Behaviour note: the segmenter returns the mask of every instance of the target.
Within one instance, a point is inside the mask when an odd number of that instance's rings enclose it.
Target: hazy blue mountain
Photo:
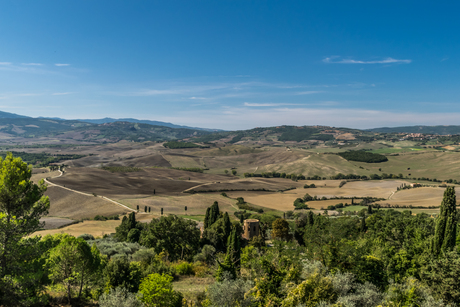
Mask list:
[[[29,117],[20,115],[12,113],[0,111],[0,118],[31,118]]]
[[[436,126],[415,126],[389,127],[383,127],[379,128],[367,129],[367,131],[385,133],[422,133],[426,134],[447,135],[460,134],[460,126],[454,125],[440,125]]]
[[[123,122],[140,123],[158,126],[162,126],[167,127],[174,128],[197,129],[207,131],[222,131],[224,130],[216,129],[212,129],[195,127],[183,126],[165,122],[148,120],[142,120],[131,118],[122,118],[118,119],[110,118],[105,117],[107,118],[97,119],[78,119],[76,120],[95,124],[100,124],[116,122]]]

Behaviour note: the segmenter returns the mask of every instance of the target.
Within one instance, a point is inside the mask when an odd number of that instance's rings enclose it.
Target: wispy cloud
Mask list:
[[[21,65],[28,66],[43,66],[43,64],[39,63],[21,63]]]
[[[57,63],[53,65],[60,67],[70,66],[70,64],[61,63]]]
[[[246,102],[245,101],[244,106],[251,107],[271,107],[284,106],[288,106],[299,105],[301,104],[289,103],[252,103]]]
[[[10,65],[13,63],[9,62],[0,62],[0,65]]]
[[[44,94],[41,93],[20,93],[22,94],[18,94],[15,96],[25,97],[36,96],[40,96]]]
[[[190,99],[195,100],[204,100],[207,98],[203,97],[190,97]]]
[[[55,93],[50,94],[54,96],[66,95],[73,94],[73,92],[57,92]]]
[[[338,64],[408,64],[412,62],[412,60],[408,59],[396,59],[389,57],[385,58],[381,60],[374,60],[368,61],[349,59],[344,59],[340,57],[335,56],[333,57],[327,57],[323,59],[324,64],[325,63]]]
[[[296,95],[308,95],[313,94],[322,93],[322,91],[303,91],[301,92],[297,92]]]

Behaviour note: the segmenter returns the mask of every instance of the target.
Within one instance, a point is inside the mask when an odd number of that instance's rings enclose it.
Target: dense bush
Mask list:
[[[346,151],[348,152],[344,152],[338,153],[338,155],[349,161],[354,161],[370,163],[379,163],[388,161],[388,159],[386,156],[379,154],[372,153],[365,151]]]
[[[143,306],[142,302],[138,299],[138,295],[134,293],[130,292],[125,288],[121,287],[118,287],[114,289],[110,289],[108,293],[105,293],[99,297],[98,303],[100,307],[117,307],[121,306],[126,307],[141,307]]]
[[[169,142],[165,142],[163,145],[164,147],[172,149],[189,148],[209,148],[209,146],[202,146],[194,143],[188,142],[170,141]]]

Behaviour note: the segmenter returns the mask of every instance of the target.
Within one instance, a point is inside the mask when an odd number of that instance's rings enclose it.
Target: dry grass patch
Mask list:
[[[107,221],[84,221],[84,222],[68,226],[58,229],[37,231],[31,236],[39,235],[44,236],[48,234],[55,235],[53,234],[67,233],[73,236],[77,237],[83,234],[90,234],[96,237],[101,237],[105,234],[115,233],[115,229],[121,222],[121,220],[109,220]]]
[[[97,215],[110,216],[118,214],[122,214],[128,211],[127,209],[110,202],[97,197],[84,195],[77,193],[55,186],[49,186],[45,194],[50,198],[50,207],[49,214],[50,216],[63,217],[74,219],[93,218]]]
[[[152,208],[150,213],[159,216],[161,212],[162,207],[164,214],[169,214],[182,215],[186,214],[191,215],[205,215],[206,209],[212,205],[214,201],[218,201],[220,210],[232,213],[238,209],[235,205],[236,201],[232,199],[224,197],[216,193],[210,193],[202,194],[198,193],[196,194],[177,196],[157,196],[142,198],[128,198],[116,199],[121,203],[135,209],[136,209],[139,204],[140,211],[144,211],[145,206]],[[185,211],[185,206],[187,206],[187,211]]]
[[[405,206],[421,206],[425,207],[432,206],[440,206],[441,204],[445,188],[435,187],[422,187],[418,188],[397,191],[391,198],[391,199],[379,202],[377,203],[384,204],[396,205]]]

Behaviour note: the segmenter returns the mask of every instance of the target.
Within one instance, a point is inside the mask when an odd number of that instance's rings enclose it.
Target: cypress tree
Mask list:
[[[361,224],[360,229],[361,232],[366,232],[368,228],[367,227],[365,219],[365,218],[364,216],[361,220]]]
[[[216,222],[220,215],[220,211],[219,208],[218,203],[216,200],[211,207],[210,217],[209,226],[210,226]]]
[[[231,278],[234,279],[236,278],[236,272],[235,267],[232,261],[231,257],[229,253],[227,253],[223,263],[220,263],[217,259],[218,264],[218,268],[216,272],[216,280],[219,281],[223,281],[224,273],[224,272],[228,272]]]
[[[373,214],[373,211],[371,205],[368,205],[368,210],[367,210],[369,215]]]
[[[436,222],[435,235],[433,242],[433,253],[437,256],[441,251],[445,251],[452,250],[455,246],[456,241],[457,223],[458,219],[456,209],[456,198],[455,191],[454,187],[448,187],[444,193],[443,200],[441,204],[440,213],[438,217]]]
[[[244,222],[244,217],[243,212],[240,216],[240,222],[243,226]]]
[[[206,212],[204,220],[204,229],[205,229],[209,228],[210,214],[211,209],[209,206],[206,211]]]
[[[131,213],[130,214],[128,220],[128,229],[129,227],[128,231],[136,227],[136,222],[135,213],[133,212]]]
[[[313,225],[314,223],[314,215],[312,211],[309,211],[308,214],[307,221],[307,225]]]
[[[229,253],[233,263],[235,264],[237,268],[239,267],[241,254],[241,240],[237,233],[236,228],[234,228],[228,238],[227,245],[227,253]]]
[[[163,215],[163,208],[161,208],[161,215]]]
[[[231,224],[228,213],[226,212],[224,213],[223,222],[224,222],[223,229],[223,237],[224,243],[227,242],[228,239],[231,233],[232,224]]]

